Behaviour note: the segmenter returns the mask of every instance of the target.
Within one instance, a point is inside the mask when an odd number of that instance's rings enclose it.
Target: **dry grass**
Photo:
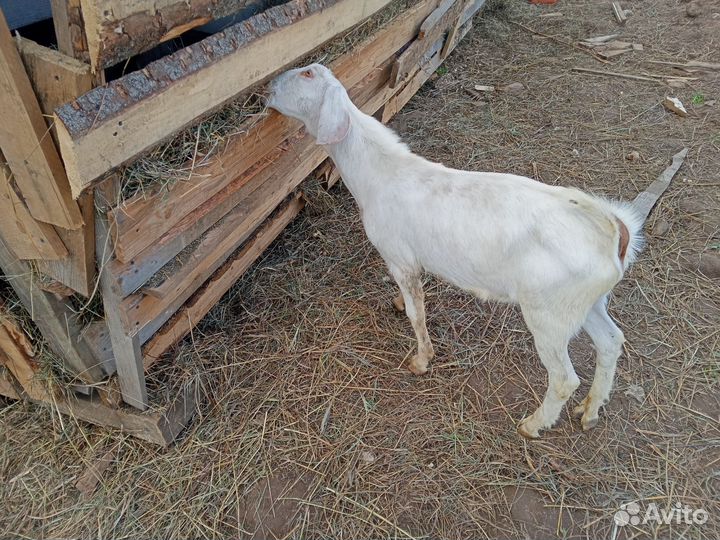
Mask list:
[[[393,124],[418,152],[457,167],[535,174],[546,183],[570,185],[630,199],[666,166],[668,157],[687,144],[691,149],[688,161],[648,222],[648,247],[614,294],[610,308],[628,338],[612,399],[595,430],[586,434],[564,414],[558,426],[535,443],[518,438],[513,424],[536,407],[546,379],[517,308],[481,302],[431,278],[427,280],[429,327],[438,354],[430,374],[418,379],[401,367],[414,348],[410,324],[389,307],[394,291],[381,260],[366,240],[355,208],[344,187],[327,193],[311,188],[311,205],[178,349],[176,361],[159,366],[149,382],[155,400],[172,385],[193,376],[201,382],[200,415],[173,448],[162,450],[112,432],[64,420],[34,406],[8,402],[0,412],[0,494],[5,510],[0,516],[0,535],[216,538],[224,537],[363,538],[716,538],[720,536],[720,399],[720,283],[702,276],[694,263],[699,252],[717,252],[719,239],[720,106],[691,106],[691,116],[681,120],[657,105],[669,90],[661,84],[586,76],[568,71],[574,65],[603,69],[592,57],[552,40],[536,37],[501,17],[509,18],[566,41],[618,31],[605,3],[566,0],[551,10],[564,12],[562,19],[536,18],[538,10],[520,2],[496,16],[481,20],[446,64],[447,73],[425,86]],[[612,70],[633,73],[652,69],[643,60],[713,60],[710,53],[717,50],[720,18],[686,19],[685,4],[638,0],[622,36],[645,45],[646,51],[613,61]],[[678,525],[613,530],[613,514],[620,504],[635,500],[667,507],[677,502],[708,510],[711,520],[703,527]],[[83,500],[73,486],[74,479],[111,445],[119,445],[118,457],[95,495]],[[700,93],[708,100],[720,98],[720,74],[698,74],[699,80],[675,92],[687,105]],[[594,365],[585,336],[575,341],[570,351],[583,384],[571,406],[586,392]],[[522,81],[527,91],[516,95],[500,93],[481,99],[471,90],[475,84],[501,85]],[[641,400],[625,395],[637,386],[645,392]],[[642,155],[638,162],[624,159],[634,149]]]

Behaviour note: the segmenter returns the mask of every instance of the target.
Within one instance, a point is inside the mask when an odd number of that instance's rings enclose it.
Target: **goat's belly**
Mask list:
[[[512,287],[512,281],[501,275],[495,275],[490,271],[478,271],[478,268],[458,262],[453,263],[452,258],[447,258],[440,264],[433,264],[433,261],[423,261],[424,270],[472,294],[483,301],[490,300],[513,303],[517,302],[516,294]]]

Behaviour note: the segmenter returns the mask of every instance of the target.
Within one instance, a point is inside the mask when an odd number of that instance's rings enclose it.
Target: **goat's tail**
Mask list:
[[[644,239],[642,231],[644,223],[643,219],[634,208],[631,203],[612,200],[607,200],[610,212],[621,222],[620,238],[619,242],[620,246],[619,253],[623,269],[626,270],[634,261],[644,245]],[[625,231],[621,230],[624,226]]]

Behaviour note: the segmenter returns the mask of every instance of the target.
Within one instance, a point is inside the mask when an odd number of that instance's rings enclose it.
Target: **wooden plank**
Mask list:
[[[274,112],[249,129],[247,133],[233,138],[222,153],[207,165],[196,168],[195,177],[186,182],[178,182],[160,196],[138,196],[123,203],[121,207],[114,209],[109,217],[116,234],[115,256],[122,262],[127,263],[152,244],[191,211],[207,200],[272,150],[276,146],[299,130],[300,124]],[[348,87],[354,86],[413,38],[419,25],[435,3],[426,0],[405,11],[390,24],[354,47],[352,51],[333,62],[330,66],[337,77]]]
[[[425,57],[421,61],[414,73],[405,85],[394,95],[388,101],[384,106],[381,118],[382,122],[386,123],[402,109],[439,67],[447,56],[471,29],[473,20],[468,20],[458,31],[449,33],[445,40],[441,39],[432,46]]]
[[[135,291],[174,257],[191,244],[244,198],[248,197],[258,186],[266,176],[259,176],[271,165],[273,157],[279,156],[280,151],[276,151],[235,179],[212,197],[185,217],[151,246],[127,263],[123,263],[115,259],[109,263],[108,270],[115,279],[121,296],[127,291]]]
[[[51,4],[58,49],[61,53],[84,62],[89,62],[89,56],[88,45],[85,33],[83,16],[82,11],[81,0],[50,0]]]
[[[456,0],[442,0],[439,6],[424,20],[419,29],[417,39],[422,40],[426,38],[429,32],[431,32],[436,25],[440,24],[442,18],[456,2]]]
[[[177,342],[185,336],[207,313],[239,278],[245,272],[301,210],[304,204],[302,198],[294,197],[259,228],[255,234],[230,261],[220,268],[201,290],[180,310],[176,313],[170,323],[154,336],[144,349],[144,364],[146,370]]]
[[[47,390],[37,376],[40,366],[33,360],[34,352],[32,346],[24,332],[8,318],[0,316],[0,351],[0,361],[13,375],[23,388],[26,393],[34,399],[48,399],[49,395]]]
[[[625,24],[627,20],[627,16],[626,16],[625,11],[621,6],[619,2],[612,2],[611,6],[612,6],[613,13],[616,19],[619,24]]]
[[[64,103],[68,102],[92,89],[94,78],[88,65],[57,51],[39,45],[33,41],[18,38],[17,43],[27,72],[44,113],[51,116],[53,110]],[[56,231],[68,252],[67,256],[59,260],[41,261],[37,265],[40,271],[84,296],[89,296],[94,284],[95,271],[94,250],[94,205],[92,191],[82,195],[78,201],[84,224],[81,228],[73,230],[58,227]]]
[[[25,203],[16,191],[12,178],[12,174],[4,161],[4,157],[0,151],[0,233],[15,256],[20,259],[60,259],[68,253],[61,239],[52,226],[35,220],[31,215]]]
[[[13,288],[27,311],[56,355],[65,362],[65,367],[83,381],[89,384],[97,383],[105,378],[105,374],[85,343],[79,340],[80,328],[76,316],[64,302],[57,299],[52,294],[42,291],[33,281],[33,274],[29,265],[17,259],[11,252],[4,241],[0,237],[0,265],[8,282]]]
[[[106,372],[111,374],[116,372],[115,364],[110,336],[105,320],[100,320],[91,323],[82,330],[81,337],[93,352],[95,358],[102,363]]]
[[[420,60],[409,76],[407,82],[384,104],[381,121],[386,124],[412,97],[429,78],[442,63],[442,57],[441,50],[444,44],[445,39],[440,39],[434,43]]]
[[[269,190],[261,188],[244,200],[221,220],[217,227],[210,231],[203,238],[188,260],[170,277],[155,290],[155,295],[143,291],[124,300],[121,307],[121,314],[126,315],[125,329],[139,334],[141,343],[146,342],[225,261],[243,243],[274,208],[267,203]]]
[[[26,70],[40,105],[42,112],[48,116],[52,116],[54,109],[92,90],[93,86],[93,76],[88,65],[56,50],[51,49],[40,45],[31,40],[17,37],[16,43]]]
[[[56,260],[46,260],[38,261],[38,269],[43,273],[49,276],[83,296],[89,297],[94,289],[96,274],[95,258],[94,223],[95,219],[94,194],[92,190],[81,195],[78,201],[84,221],[83,227],[75,230],[70,230],[58,227],[54,228],[68,251],[68,257]]]
[[[682,165],[689,151],[687,147],[672,156],[672,162],[648,188],[637,195],[632,204],[636,211],[642,218],[645,221],[656,203],[669,186],[672,180]]]
[[[164,411],[150,413],[141,413],[129,408],[116,408],[106,405],[96,396],[85,396],[74,394],[49,400],[39,400],[28,397],[32,402],[48,406],[52,412],[56,411],[72,418],[107,428],[113,428],[125,433],[163,447],[169,446],[192,418],[196,410],[195,400],[197,392],[196,382],[191,381],[182,388]],[[0,384],[0,393],[7,395],[7,384]]]
[[[121,299],[118,295],[116,281],[108,269],[112,254],[112,241],[110,237],[111,233],[102,208],[100,213],[96,217],[96,248],[97,264],[100,271],[100,290],[102,295],[106,322],[110,337],[120,388],[124,402],[140,410],[145,410],[148,405],[148,399],[142,363],[142,358],[139,339],[137,335],[130,335],[124,330],[120,316],[120,307]],[[102,193],[98,199],[102,206],[104,200]]]
[[[413,42],[400,56],[396,61],[391,76],[391,86],[395,87],[408,78],[427,51],[439,38],[460,19],[466,6],[466,0],[455,0],[453,4],[445,9],[440,16],[436,17],[431,16],[427,19],[434,18],[434,25],[425,29],[424,39],[419,39]],[[442,5],[437,10],[444,9]]]
[[[292,134],[300,130],[300,124],[272,111],[269,121],[262,122],[245,135],[235,138],[229,143],[224,152],[207,166],[198,168],[196,172],[196,177],[190,181],[176,183],[159,196],[139,197],[111,210],[108,217],[115,231],[115,255],[120,262],[127,263],[153,244],[192,211],[219,192],[240,175],[244,173]]]
[[[54,146],[20,57],[0,9],[0,116],[3,120],[0,124],[0,146],[7,160],[32,216],[41,221],[74,230],[82,225],[82,217],[76,203],[72,199],[67,178],[61,161]]]
[[[230,210],[251,194],[256,188],[283,168],[290,170],[301,160],[301,156],[312,152],[312,156],[323,156],[322,150],[311,150],[312,141],[304,143],[302,147],[293,145],[301,138],[299,133],[291,140],[286,141],[281,147],[275,149],[252,168],[236,178],[219,192],[185,217],[151,246],[135,257],[127,264],[113,259],[109,266],[109,270],[115,278],[122,293],[129,294],[137,289],[178,253],[193,242]],[[387,59],[384,65],[371,71],[368,75],[350,90],[350,94],[357,104],[365,108],[370,95],[374,94],[389,76],[390,64]],[[307,171],[304,167],[288,174],[288,178],[297,184],[313,170]],[[273,195],[273,204],[267,208],[268,212],[282,200],[294,187]],[[296,155],[286,156],[289,147],[295,148]],[[373,104],[373,112],[383,104]],[[238,148],[237,152],[242,152],[242,148]]]
[[[388,4],[390,0],[291,0],[153,63],[143,70],[135,72],[94,90],[79,99],[56,110],[58,137],[73,193],[76,197],[86,188],[109,171],[127,162],[189,124],[199,117],[222,105],[338,34],[363,20]]]
[[[91,63],[95,69],[107,67],[147,50],[163,42],[178,36],[186,31],[216,19],[230,15],[235,15],[237,20],[241,20],[267,6],[269,0],[134,0],[129,2],[113,0],[83,0],[83,12],[85,17]]]

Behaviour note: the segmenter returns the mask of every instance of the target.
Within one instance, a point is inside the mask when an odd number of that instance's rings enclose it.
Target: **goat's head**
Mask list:
[[[316,138],[318,145],[337,144],[346,137],[350,128],[350,100],[345,89],[328,68],[319,64],[312,64],[308,66],[287,71],[275,78],[270,84],[270,94],[267,105],[283,114],[302,121],[308,131]]]

